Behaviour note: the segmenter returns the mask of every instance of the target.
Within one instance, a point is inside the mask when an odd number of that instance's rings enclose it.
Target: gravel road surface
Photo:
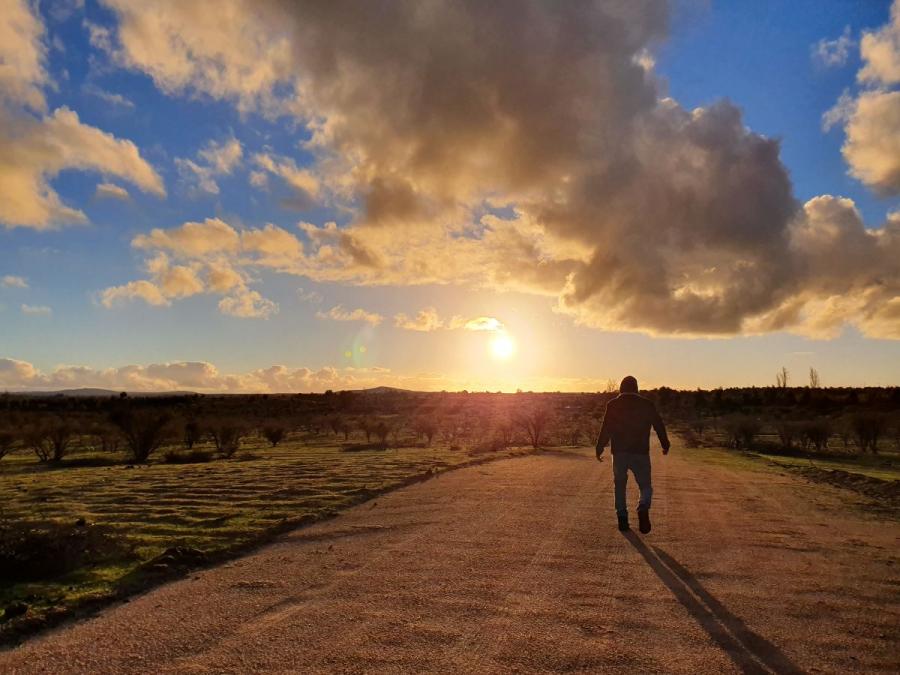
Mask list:
[[[900,662],[900,523],[859,509],[850,493],[772,471],[742,470],[685,458],[676,447],[667,458],[654,451],[654,531],[647,536],[616,531],[609,460],[598,464],[589,450],[535,455],[454,471],[354,508],[334,520],[298,530],[251,555],[190,576],[0,654],[0,673],[471,672],[527,672],[570,671],[647,673],[898,672]]]

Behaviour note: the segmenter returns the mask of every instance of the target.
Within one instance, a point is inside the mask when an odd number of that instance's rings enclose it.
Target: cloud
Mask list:
[[[106,388],[116,391],[151,392],[188,390],[203,393],[236,393],[323,392],[327,390],[354,390],[386,385],[405,389],[434,391],[457,390],[497,389],[498,382],[485,383],[474,379],[457,379],[442,373],[396,373],[384,367],[354,367],[338,368],[330,366],[314,368],[277,365],[235,373],[222,372],[214,364],[203,361],[166,362],[142,365],[132,364],[107,368],[96,368],[79,365],[63,365],[44,371],[27,362],[10,358],[0,358],[0,388],[8,390],[53,390],[86,387]],[[504,385],[505,390],[514,390],[517,386],[536,391],[597,391],[603,388],[605,380],[590,378],[529,378]]]
[[[140,299],[152,306],[166,306],[171,303],[165,296],[160,288],[150,281],[144,280],[130,281],[126,285],[111,287],[103,290],[100,295],[101,302],[105,307],[110,308],[127,301]]]
[[[313,160],[303,168],[269,152],[254,156],[258,184],[304,171],[294,186],[340,210],[343,223],[300,223],[301,238],[287,232],[277,251],[244,250],[235,264],[248,271],[264,267],[321,281],[375,285],[450,284],[535,293],[555,299],[556,310],[590,327],[670,335],[727,335],[777,330],[817,333],[837,315],[831,290],[841,279],[835,274],[808,272],[825,253],[805,250],[799,233],[813,227],[813,214],[796,201],[777,141],[748,130],[739,108],[726,100],[689,110],[667,96],[654,71],[653,51],[666,37],[668,5],[657,1],[544,3],[535,1],[340,3],[223,0],[213,3],[105,1],[119,19],[109,38],[109,50],[119,64],[148,73],[162,90],[234,101],[240,110],[290,116],[310,133],[303,149]],[[889,138],[879,155],[870,139],[895,132],[891,61],[883,54],[894,45],[887,29],[862,36],[863,80],[874,88],[839,112],[849,131],[844,153],[855,175],[885,194],[900,190],[890,154],[898,156]],[[890,334],[892,287],[859,263],[849,271],[858,295],[846,318],[867,334]],[[879,246],[890,250],[894,238],[886,235]]]
[[[101,182],[96,186],[95,193],[95,197],[98,199],[111,199],[123,201],[130,201],[130,195],[126,189],[113,183]]]
[[[187,257],[202,257],[214,254],[227,254],[236,253],[240,246],[240,236],[230,225],[218,218],[208,218],[202,222],[187,222],[179,227],[166,230],[154,228],[149,235],[139,235],[132,241],[132,245],[137,248],[151,250],[160,250]]]
[[[218,302],[220,313],[240,318],[255,318],[266,319],[278,312],[278,304],[263,297],[260,293],[247,287],[245,275],[235,270],[225,259],[215,259],[202,264],[193,262],[188,265],[173,265],[168,255],[160,252],[146,262],[146,268],[152,279],[132,281],[120,286],[109,287],[100,293],[100,301],[103,306],[112,308],[125,302],[139,299],[152,306],[169,306],[173,300],[205,293],[212,293],[224,295]],[[196,247],[196,240],[188,239],[188,246]]]
[[[292,189],[292,195],[284,203],[299,210],[311,208],[319,197],[320,187],[319,181],[311,171],[304,169],[298,168],[294,160],[269,153],[257,153],[253,159],[254,163],[265,171],[278,176]],[[251,184],[257,187],[264,188],[268,186],[266,175],[258,172],[253,172],[250,178]]]
[[[6,358],[0,358],[0,386],[27,387],[39,379],[40,372],[30,363],[14,359]]]
[[[52,314],[52,309],[47,306],[43,306],[24,304],[21,305],[21,312],[24,314],[34,316],[48,316]]]
[[[428,307],[418,311],[415,317],[410,318],[406,314],[398,313],[394,318],[396,327],[406,330],[425,332],[435,331],[444,327],[444,322],[440,317],[436,309],[432,307]]]
[[[273,3],[257,3],[241,0],[188,3],[166,0],[147,0],[138,4],[125,0],[103,0],[103,4],[116,13],[118,21],[115,31],[97,35],[93,40],[95,46],[106,50],[115,62],[122,66],[146,72],[161,90],[169,94],[196,93],[235,101],[241,111],[264,109],[274,106],[276,98],[273,92],[277,85],[293,80],[294,63],[289,37],[291,25],[281,24],[282,14]]]
[[[132,109],[136,106],[130,99],[120,94],[107,91],[94,84],[85,84],[82,88],[85,93],[92,95],[111,105],[128,109]]]
[[[315,304],[321,304],[323,301],[323,296],[316,291],[308,291],[298,287],[297,294],[301,302]]]
[[[889,23],[875,31],[863,33],[860,43],[860,50],[863,66],[857,74],[857,80],[866,87],[854,96],[846,90],[832,109],[823,114],[823,128],[827,131],[838,124],[842,124],[845,136],[842,153],[848,165],[850,174],[881,195],[900,195],[900,91],[897,87],[900,82],[900,0],[894,0]]]
[[[900,194],[900,90],[862,92],[849,108],[844,129],[846,137],[842,152],[850,168],[850,173],[880,194],[893,195]]]
[[[364,322],[374,326],[380,325],[384,318],[382,315],[362,309],[346,310],[340,305],[336,305],[326,312],[316,312],[317,318],[346,322]]]
[[[857,45],[851,36],[850,27],[846,26],[841,36],[833,40],[821,39],[811,48],[811,55],[814,61],[825,67],[840,67],[845,65],[848,59],[851,49]]]
[[[504,329],[504,325],[498,319],[491,317],[478,317],[467,321],[464,325],[464,329],[471,331],[500,331]]]
[[[258,291],[242,288],[237,294],[225,297],[218,304],[220,311],[225,314],[241,318],[257,318],[266,319],[278,312],[278,305],[270,300],[263,298]]]
[[[332,390],[363,388],[388,383],[398,386],[405,386],[411,378],[393,375],[389,370],[382,368],[342,368],[326,367],[315,369],[277,365],[235,374],[222,373],[211,363],[202,361],[184,362],[171,362],[100,369],[75,365],[61,365],[46,373],[27,362],[8,358],[0,358],[0,386],[9,389],[49,389],[94,387],[133,391],[165,391],[188,390],[202,392],[318,392]]]
[[[132,246],[147,251],[150,256],[144,263],[151,279],[137,280],[102,290],[99,297],[102,305],[110,309],[129,300],[142,300],[153,306],[169,306],[173,300],[203,293],[224,295],[217,304],[223,314],[243,318],[268,318],[278,312],[278,305],[247,286],[249,277],[242,267],[246,262],[235,256],[252,253],[259,264],[276,267],[303,250],[300,243],[291,235],[273,225],[258,229],[239,232],[220,219],[209,218],[201,222],[187,222],[179,227],[166,230],[156,228],[133,239]],[[173,264],[173,259],[186,264]]]
[[[176,158],[175,163],[184,181],[194,190],[211,194],[219,194],[219,186],[215,180],[216,176],[228,175],[239,165],[243,155],[243,150],[240,142],[234,138],[218,143],[213,140],[209,141],[205,147],[198,152],[198,162],[183,158]]]
[[[441,318],[436,309],[432,307],[428,307],[421,310],[412,318],[403,313],[395,314],[395,326],[401,329],[424,332],[430,332],[442,329],[449,330],[463,329],[470,331],[487,331],[491,332],[504,330],[504,324],[499,320],[493,317],[482,316],[469,319],[456,315],[446,319]]]
[[[858,78],[861,82],[885,85],[893,85],[900,84],[900,0],[894,0],[891,7],[889,22],[878,30],[870,32],[864,32],[860,41],[860,54],[865,64],[863,68],[858,74]]]
[[[82,211],[64,204],[49,182],[63,169],[91,170],[125,179],[143,190],[161,196],[166,195],[162,179],[142,157],[134,144],[82,123],[75,112],[63,106],[47,116],[43,88],[53,85],[45,69],[46,51],[44,28],[32,5],[22,0],[8,0],[0,17],[0,223],[9,227],[26,227],[41,230],[65,224],[86,222],[87,218]]]
[[[54,20],[61,22],[65,21],[75,14],[84,10],[84,0],[51,0],[48,6],[48,12]]]
[[[162,179],[141,156],[137,148],[131,141],[119,139],[98,129],[81,123],[76,113],[65,107],[59,108],[51,115],[40,120],[8,113],[0,107],[0,222],[10,227],[28,227],[41,230],[68,223],[79,223],[87,220],[84,213],[63,203],[47,181],[64,169],[94,170],[129,181],[144,191],[161,196],[165,195]]]
[[[0,286],[7,288],[17,288],[26,289],[29,287],[26,279],[20,276],[12,275],[4,275],[0,281]]]
[[[10,0],[4,3],[3,11],[0,15],[0,100],[13,101],[36,111],[46,110],[46,104],[42,89],[49,79],[45,68],[46,58],[46,47],[43,41],[45,31],[42,23],[25,0]]]

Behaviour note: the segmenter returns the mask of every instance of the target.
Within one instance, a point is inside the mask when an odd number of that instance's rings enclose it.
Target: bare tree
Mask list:
[[[516,416],[516,421],[522,429],[534,449],[541,447],[552,418],[550,410],[542,406],[538,406],[530,410],[525,411]]]
[[[809,384],[810,388],[815,389],[820,388],[820,379],[819,374],[816,368],[810,366],[809,373]]]
[[[193,419],[189,419],[184,423],[183,432],[184,445],[189,450],[193,449],[194,444],[199,441],[202,435],[202,430],[199,423]]]
[[[778,388],[784,389],[788,387],[789,372],[786,367],[782,366],[779,372],[776,373],[776,384]]]
[[[413,426],[416,433],[417,437],[424,437],[426,441],[426,445],[430,446],[438,430],[438,425],[434,415],[423,415],[416,419]]]
[[[146,462],[150,455],[162,445],[168,437],[171,415],[164,411],[136,411],[129,408],[117,410],[111,417],[111,421],[121,430],[132,456],[134,462]]]
[[[45,425],[39,424],[33,424],[24,430],[23,437],[24,445],[32,450],[35,454],[40,462],[48,462],[52,455],[52,450],[48,438],[48,431]]]
[[[240,447],[241,441],[248,431],[244,427],[237,423],[229,421],[223,420],[209,425],[209,433],[215,445],[218,452],[225,458],[231,458],[237,451]]]
[[[51,458],[53,462],[60,462],[66,453],[75,434],[75,430],[71,423],[65,419],[59,418],[50,425],[47,431],[46,439],[52,449]]]

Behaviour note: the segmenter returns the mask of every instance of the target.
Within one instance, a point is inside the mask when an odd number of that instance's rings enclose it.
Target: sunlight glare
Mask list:
[[[507,360],[513,356],[516,350],[516,345],[512,338],[506,333],[499,332],[490,340],[490,348],[492,356],[499,360]]]

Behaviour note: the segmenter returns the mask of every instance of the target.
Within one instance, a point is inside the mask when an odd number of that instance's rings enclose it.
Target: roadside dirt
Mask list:
[[[575,671],[690,673],[763,672],[897,672],[900,631],[900,524],[860,510],[851,493],[770,470],[733,470],[684,459],[676,448],[667,458],[654,451],[654,533],[621,535],[615,528],[609,460],[598,465],[589,452],[543,454],[458,470],[353,508],[337,519],[299,530],[249,556],[155,590],[95,617],[66,627],[0,655],[0,672],[9,673],[125,672],[185,673],[334,671],[347,672],[510,672]]]

